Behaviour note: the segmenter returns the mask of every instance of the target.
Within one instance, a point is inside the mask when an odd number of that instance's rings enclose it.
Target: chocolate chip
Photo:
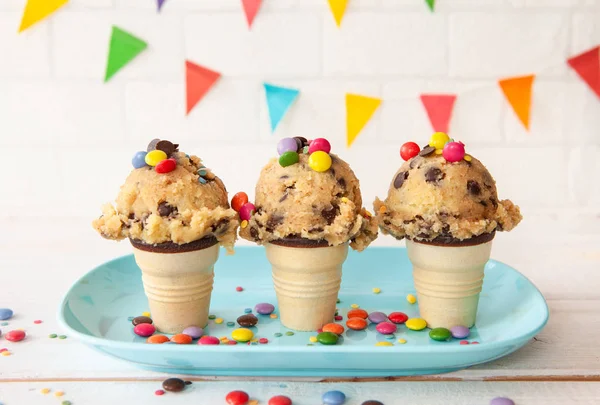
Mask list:
[[[271,215],[266,224],[266,228],[267,232],[273,232],[276,227],[283,222],[284,217],[282,215],[274,214],[272,215]]]
[[[251,237],[255,240],[258,240],[259,238],[258,230],[256,228],[252,227],[250,229],[250,233]]]
[[[170,378],[163,381],[162,386],[165,391],[175,392],[179,392],[184,390],[185,388],[185,383],[182,379],[176,378]]]
[[[495,198],[491,197],[493,198],[490,198],[490,201],[494,207],[495,208],[499,207],[498,206],[498,204]]]
[[[415,218],[416,219],[420,220],[424,220],[424,218],[420,215],[416,215]]]
[[[478,182],[473,180],[468,180],[467,185],[467,189],[471,195],[479,195],[481,192],[481,188]]]
[[[331,168],[330,167],[329,172],[334,178],[336,173],[335,169]]]
[[[418,164],[424,160],[416,157],[411,160],[409,165],[410,169],[414,169],[416,166],[417,168],[419,167]]]
[[[435,148],[431,146],[427,145],[419,152],[419,156],[425,157],[431,154],[435,151]]]
[[[403,220],[404,225],[405,224],[409,224],[414,223],[417,221],[414,219],[410,219],[412,220]]]
[[[289,176],[288,175],[284,175],[280,177],[281,180],[289,178]]]
[[[174,144],[175,151],[177,152],[179,148],[179,144]],[[186,383],[187,385],[187,382]]]
[[[303,146],[308,146],[308,140],[306,138],[302,137],[294,137],[294,139],[299,140],[302,142],[302,146],[305,147]]]
[[[321,215],[326,221],[328,225],[331,225],[334,221],[338,211],[338,207],[334,206],[331,206],[331,208],[321,210]]]
[[[409,177],[409,173],[407,172],[399,172],[394,181],[394,187],[397,189],[399,189],[403,184],[405,180]]]
[[[129,213],[128,218],[128,219],[133,220],[135,218],[135,214],[134,213]]]
[[[222,218],[210,227],[214,234],[220,234],[224,233],[227,229],[229,225],[229,220],[225,218]]]
[[[155,145],[156,150],[160,150],[164,152],[169,156],[174,152],[176,148],[175,148],[174,144],[167,140],[161,140]]]
[[[482,200],[482,201],[479,202],[482,206],[487,207],[487,203],[486,202]]]
[[[166,217],[177,211],[177,208],[170,205],[166,202],[164,201],[158,204],[158,212],[161,217]]]
[[[258,318],[255,315],[251,314],[247,314],[241,316],[237,318],[237,322],[240,326],[245,327],[251,327],[255,326],[258,322]]]
[[[337,179],[337,182],[340,187],[344,190],[346,189],[346,182],[344,178],[341,178]]]
[[[160,140],[161,139],[155,138],[148,144],[147,148],[147,152],[148,152],[152,151],[156,149],[156,146]]]
[[[425,174],[426,183],[427,182],[432,182],[436,183],[440,181],[444,178],[445,178],[445,173],[443,173],[441,169],[434,167],[430,167]]]
[[[153,322],[151,318],[144,316],[140,316],[133,318],[132,323],[135,327],[136,326],[140,324],[152,324]]]
[[[389,225],[387,226],[391,225],[391,221],[387,220],[385,220],[383,221],[384,225]]]
[[[280,203],[286,200],[288,196],[288,195],[287,191],[286,193],[284,193],[282,197],[279,200]]]
[[[309,233],[314,233],[323,232],[324,230],[324,228],[320,227],[315,227],[317,228],[313,228],[309,230]]]
[[[296,138],[292,138],[296,141],[297,149],[296,151],[299,153],[301,153],[304,146],[302,140],[297,137],[294,137]]]
[[[416,235],[417,238],[425,238],[425,239],[430,237],[430,235],[426,233],[422,232]]]

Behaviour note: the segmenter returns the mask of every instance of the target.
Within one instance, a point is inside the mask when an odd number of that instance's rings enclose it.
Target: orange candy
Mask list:
[[[192,341],[193,340],[191,336],[184,334],[175,334],[171,339],[172,342],[179,344],[190,344]]]
[[[330,332],[339,335],[343,334],[343,333],[345,329],[342,325],[335,323],[330,323],[323,326],[322,329],[323,332]]]
[[[368,314],[365,310],[361,309],[353,309],[347,312],[347,318],[352,318],[359,317],[357,318],[367,319],[368,315]]]
[[[148,338],[146,342],[152,344],[161,344],[166,342],[170,340],[167,336],[163,335],[153,335]]]
[[[359,317],[355,317],[353,318],[349,318],[346,323],[346,326],[351,329],[356,330],[363,330],[367,328],[368,324],[368,322],[364,319]]]
[[[237,192],[233,197],[231,201],[231,206],[234,211],[239,212],[241,207],[249,201],[248,198],[247,194],[244,192]]]

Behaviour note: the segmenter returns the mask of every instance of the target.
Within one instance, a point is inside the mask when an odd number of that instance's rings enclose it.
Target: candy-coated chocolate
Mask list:
[[[243,220],[247,220],[249,221],[256,208],[254,204],[248,202],[241,206],[240,210],[239,211],[240,219]]]
[[[371,313],[368,316],[369,321],[373,323],[378,324],[380,323],[388,320],[386,314],[381,312],[376,311]]]
[[[207,336],[203,336],[198,340],[198,344],[201,345],[218,345],[220,344],[220,340],[216,337],[212,336],[205,335]]]
[[[165,380],[164,380],[162,384],[162,386],[165,391],[174,392],[179,392],[184,390],[186,385],[184,381],[182,379],[176,378],[169,378]]]
[[[394,324],[390,322],[385,321],[385,322],[378,323],[376,327],[377,332],[378,332],[385,335],[389,335],[395,333],[397,330],[397,326]]]
[[[238,342],[247,342],[251,340],[254,336],[253,332],[249,329],[245,328],[240,328],[233,330],[231,334],[232,339],[233,339]]]
[[[514,401],[509,398],[505,397],[496,397],[490,401],[490,405],[515,405]]]
[[[171,159],[166,159],[158,163],[155,167],[156,172],[162,174],[164,174],[172,172],[176,168],[177,164],[175,160],[176,159],[169,158]]]
[[[147,165],[154,167],[155,166],[162,161],[166,159],[167,159],[167,154],[164,152],[160,150],[154,150],[149,152],[148,152],[145,157],[145,161]]]
[[[335,323],[330,323],[323,326],[322,329],[323,332],[331,332],[336,334],[339,335],[343,334],[343,333],[345,329],[342,325]]]
[[[289,397],[281,395],[280,395],[269,398],[268,405],[292,405],[292,401]]]
[[[418,155],[420,151],[420,147],[414,142],[406,142],[401,146],[400,153],[401,158],[406,161]]]
[[[411,304],[415,304],[417,300],[415,296],[412,294],[408,294],[406,298],[409,303]]]
[[[279,158],[279,164],[283,167],[285,167],[298,163],[299,159],[299,155],[297,152],[293,151],[287,151],[282,154]]]
[[[280,156],[287,152],[292,152],[296,153],[298,150],[298,144],[294,138],[283,138],[279,142],[278,141],[277,150]]]
[[[330,168],[332,164],[332,160],[329,154],[322,151],[317,151],[311,154],[310,154],[308,163],[311,168],[312,169],[317,172],[325,172]]]
[[[248,403],[249,399],[249,395],[245,392],[240,390],[235,390],[237,391],[232,391],[227,394],[225,398],[226,401],[228,405],[245,405]]]
[[[181,333],[183,334],[177,334],[171,337],[171,341],[177,344],[190,344],[192,341],[193,340],[191,336]]]
[[[358,317],[360,318],[367,319],[368,317],[368,312],[362,309],[353,309],[349,311],[348,310],[347,317],[350,318]]]
[[[317,337],[318,342],[319,342],[324,345],[335,345],[339,339],[337,334],[331,332],[327,332],[325,331],[318,334]]]
[[[393,323],[397,324],[401,324],[407,321],[408,317],[405,313],[401,312],[393,312],[388,315],[388,319]]]
[[[408,329],[418,331],[422,330],[426,328],[427,324],[425,320],[420,318],[409,318],[405,323]]]
[[[393,346],[393,343],[386,341],[380,341],[382,342],[378,342],[374,345],[377,346],[385,346],[390,347],[388,346]]]
[[[248,203],[248,195],[244,192],[238,192],[232,197],[231,204],[231,208],[235,210],[237,212],[239,212],[241,208],[244,204]]]
[[[385,405],[381,402],[376,400],[367,400],[369,401],[365,401],[360,405]]]
[[[203,328],[196,326],[187,326],[182,332],[182,333],[191,337],[194,339],[198,339],[202,336],[204,332]]]
[[[470,334],[470,329],[464,326],[454,326],[450,328],[450,331],[453,337],[457,339],[462,339],[467,338]]]
[[[138,169],[146,166],[147,165],[145,159],[147,152],[143,151],[139,151],[133,156],[132,160],[132,164],[135,169]]]
[[[437,149],[442,149],[444,146],[449,140],[450,139],[447,134],[446,134],[442,132],[435,132],[431,137],[429,142],[429,146],[431,146]]]
[[[24,331],[20,330],[12,330],[8,332],[4,335],[5,339],[11,342],[17,342],[22,341],[25,337],[26,335]]]
[[[462,160],[465,156],[465,149],[464,144],[457,142],[448,142],[444,147],[442,153],[445,160],[449,162],[458,162]]]
[[[144,324],[139,324],[134,327],[134,333],[139,336],[143,337],[147,337],[150,336],[155,333],[156,329],[154,325],[153,324],[143,323]]]
[[[263,315],[267,315],[271,314],[274,310],[275,309],[273,305],[269,303],[258,303],[260,304],[256,304],[255,309],[256,312]]]
[[[154,344],[161,344],[170,341],[170,340],[167,336],[163,335],[151,335],[146,341],[147,343]]]
[[[139,316],[132,319],[132,323],[135,327],[136,326],[139,324],[147,323],[148,324],[152,324],[153,322],[151,318],[146,316]]]
[[[308,152],[311,154],[317,151],[321,151],[325,153],[329,154],[330,150],[331,150],[331,146],[328,140],[324,138],[317,138],[313,140],[312,140],[309,146],[309,148]]]
[[[11,309],[7,308],[0,308],[0,320],[8,320],[13,317],[13,312]]]
[[[237,318],[237,322],[240,326],[245,327],[251,327],[255,326],[258,322],[258,318],[255,315],[251,314],[246,314]]]
[[[440,327],[439,328],[435,328],[430,331],[429,334],[430,338],[437,341],[446,341],[450,339],[452,335],[451,334],[450,330]]]
[[[322,395],[322,403],[325,405],[341,405],[345,402],[346,398],[345,394],[343,392],[335,390],[330,391],[326,392]]]

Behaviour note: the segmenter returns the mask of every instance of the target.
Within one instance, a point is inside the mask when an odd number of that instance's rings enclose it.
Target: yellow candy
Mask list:
[[[406,298],[409,303],[411,304],[415,304],[417,300],[415,296],[412,294],[408,294]]]
[[[317,151],[312,153],[309,157],[309,161],[308,162],[310,167],[315,171],[320,172],[324,172],[328,170],[331,166],[332,162],[331,158],[327,152],[321,151]]]
[[[450,138],[449,139],[448,135],[442,132],[435,132],[431,137],[429,143],[429,145],[436,148],[437,149],[443,149],[444,145],[448,142]]]
[[[342,203],[348,203],[349,201],[350,200],[346,197],[342,197],[341,200]]]
[[[247,227],[248,226],[248,222],[247,220],[243,220],[240,224],[241,228],[243,229]]]
[[[50,389],[48,388],[43,388],[42,390],[41,388],[41,393],[44,394],[46,394],[50,392]]]
[[[11,354],[12,353],[8,351],[4,351],[0,354],[3,356],[10,356]]]
[[[470,155],[466,154],[465,153],[464,159],[465,161],[469,162],[473,159],[472,158]]]
[[[217,324],[222,324],[224,320],[221,318],[217,318],[213,321]]]
[[[351,308],[355,309],[359,308],[359,305],[357,304],[351,304],[351,306],[350,304]]]
[[[379,210],[380,215],[381,214],[383,214],[388,211],[387,210],[386,206],[382,205]]]
[[[398,343],[403,344],[407,343],[407,342],[406,340],[401,338],[402,339],[398,339]]]
[[[373,288],[372,291],[374,294],[379,294],[381,291],[381,289],[379,288]]]
[[[390,342],[384,341],[380,341],[382,342],[378,342],[374,345],[377,346],[392,346],[394,345]]]
[[[405,324],[408,329],[418,331],[425,329],[427,325],[426,321],[420,318],[411,318],[406,321]]]
[[[151,316],[150,312],[144,312],[143,311],[142,316],[149,317]]]
[[[239,342],[246,342],[250,341],[253,337],[254,335],[252,331],[246,328],[239,328],[232,331],[231,336],[233,339]]]
[[[164,151],[160,150],[155,150],[148,152],[145,157],[145,162],[150,166],[155,166],[160,162],[163,160],[167,159],[167,155]]]
[[[62,397],[64,394],[64,392],[62,391],[58,391],[54,393],[55,397]]]
[[[277,314],[272,313],[271,315],[270,313],[270,318],[275,319],[277,318]]]
[[[310,336],[309,338],[310,342],[315,343],[318,341],[317,337],[315,336]]]
[[[436,155],[441,155],[443,153],[443,149],[436,149],[435,152]]]

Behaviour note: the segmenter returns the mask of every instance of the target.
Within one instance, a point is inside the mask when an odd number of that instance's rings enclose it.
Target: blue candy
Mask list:
[[[322,401],[324,405],[340,405],[344,403],[346,399],[346,397],[344,393],[340,391],[333,390],[327,392],[322,395]]]
[[[147,166],[145,159],[147,152],[143,151],[138,151],[140,152],[136,152],[136,153],[132,159],[132,164],[134,168],[138,169]]]
[[[11,309],[7,308],[0,308],[0,320],[6,320],[10,319],[13,315],[13,311]]]

